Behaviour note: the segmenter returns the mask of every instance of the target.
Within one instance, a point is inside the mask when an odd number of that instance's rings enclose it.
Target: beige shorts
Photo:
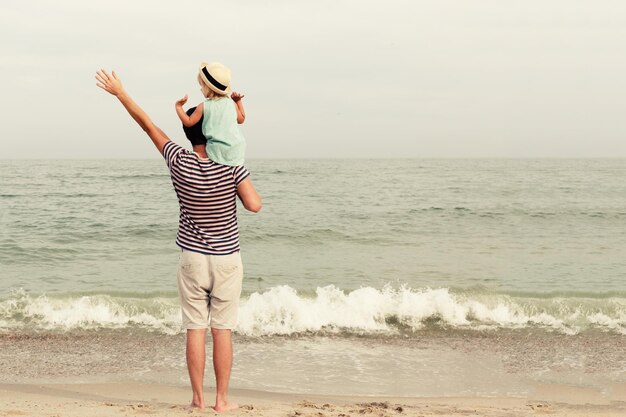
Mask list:
[[[209,327],[219,329],[233,329],[236,325],[243,278],[243,268],[239,251],[229,255],[207,255],[187,250],[183,250],[180,256],[179,266],[177,275],[183,325],[187,329],[203,329]]]

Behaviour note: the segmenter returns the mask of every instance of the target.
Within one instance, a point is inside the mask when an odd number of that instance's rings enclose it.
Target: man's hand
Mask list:
[[[96,85],[106,91],[115,96],[119,96],[124,90],[120,79],[119,79],[116,74],[114,70],[110,76],[103,68],[97,72],[95,77],[97,81]]]
[[[188,99],[188,95],[185,95],[180,99],[175,102],[176,107],[177,106],[181,106],[181,107],[186,103]]]
[[[232,100],[236,102],[240,101],[245,95],[243,95],[237,92],[232,92],[231,97]]]
[[[163,148],[169,139],[162,130],[155,125],[147,114],[128,94],[124,89],[120,80],[114,71],[109,75],[103,68],[97,72],[95,77],[97,81],[96,85],[116,97],[136,122],[148,135],[158,150],[162,153]]]

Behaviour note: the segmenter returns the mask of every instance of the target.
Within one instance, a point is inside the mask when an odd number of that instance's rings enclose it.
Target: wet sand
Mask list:
[[[457,332],[425,330],[419,337],[363,338],[356,336],[316,336],[247,338],[235,335],[235,364],[231,386],[233,399],[246,407],[230,415],[286,416],[290,417],[419,416],[528,416],[549,414],[559,416],[626,416],[626,357],[623,352],[625,336],[603,332],[566,335],[543,331]],[[0,416],[123,416],[144,415],[167,416],[186,415],[190,394],[184,359],[184,334],[166,335],[146,331],[109,330],[59,333],[19,332],[0,334]],[[207,366],[205,382],[208,401],[213,395],[211,366]]]
[[[457,397],[403,398],[300,395],[296,394],[277,394],[246,390],[234,390],[230,398],[241,405],[241,409],[224,414],[236,416],[295,417],[341,417],[366,416],[388,417],[403,416],[476,416],[511,417],[544,415],[561,416],[596,416],[613,417],[626,415],[626,403],[613,400],[602,399],[590,390],[581,390],[570,387],[554,385],[540,389],[536,398],[479,398]],[[165,416],[212,415],[217,414],[211,409],[190,411],[186,407],[190,394],[185,387],[154,384],[120,383],[116,384],[49,384],[45,385],[25,384],[0,384],[0,416],[13,416],[99,417],[104,416]],[[616,394],[625,399],[626,387],[621,386]]]

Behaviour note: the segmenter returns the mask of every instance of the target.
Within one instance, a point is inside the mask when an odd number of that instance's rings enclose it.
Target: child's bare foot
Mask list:
[[[215,404],[214,408],[216,412],[224,412],[234,410],[239,408],[238,404],[226,401],[219,401]]]

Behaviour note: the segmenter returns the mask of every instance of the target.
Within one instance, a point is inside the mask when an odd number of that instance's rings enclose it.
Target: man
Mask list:
[[[171,141],[151,120],[126,92],[116,74],[101,70],[96,73],[97,85],[117,98],[131,116],[149,136],[156,147],[165,158],[180,205],[180,219],[176,241],[182,250],[179,263],[178,284],[184,325],[187,329],[186,346],[186,358],[193,394],[191,407],[204,409],[203,382],[205,362],[205,344],[207,328],[211,327],[213,343],[213,362],[216,380],[216,398],[214,408],[218,412],[236,409],[238,405],[228,401],[228,387],[232,365],[232,345],[231,332],[236,323],[243,272],[239,250],[239,240],[236,213],[236,196],[238,195],[247,211],[258,212],[261,208],[261,199],[249,180],[249,173],[244,166],[232,167],[216,164],[207,158],[204,135],[198,137],[198,129],[186,129],[187,136],[192,141],[194,152],[188,151]]]

